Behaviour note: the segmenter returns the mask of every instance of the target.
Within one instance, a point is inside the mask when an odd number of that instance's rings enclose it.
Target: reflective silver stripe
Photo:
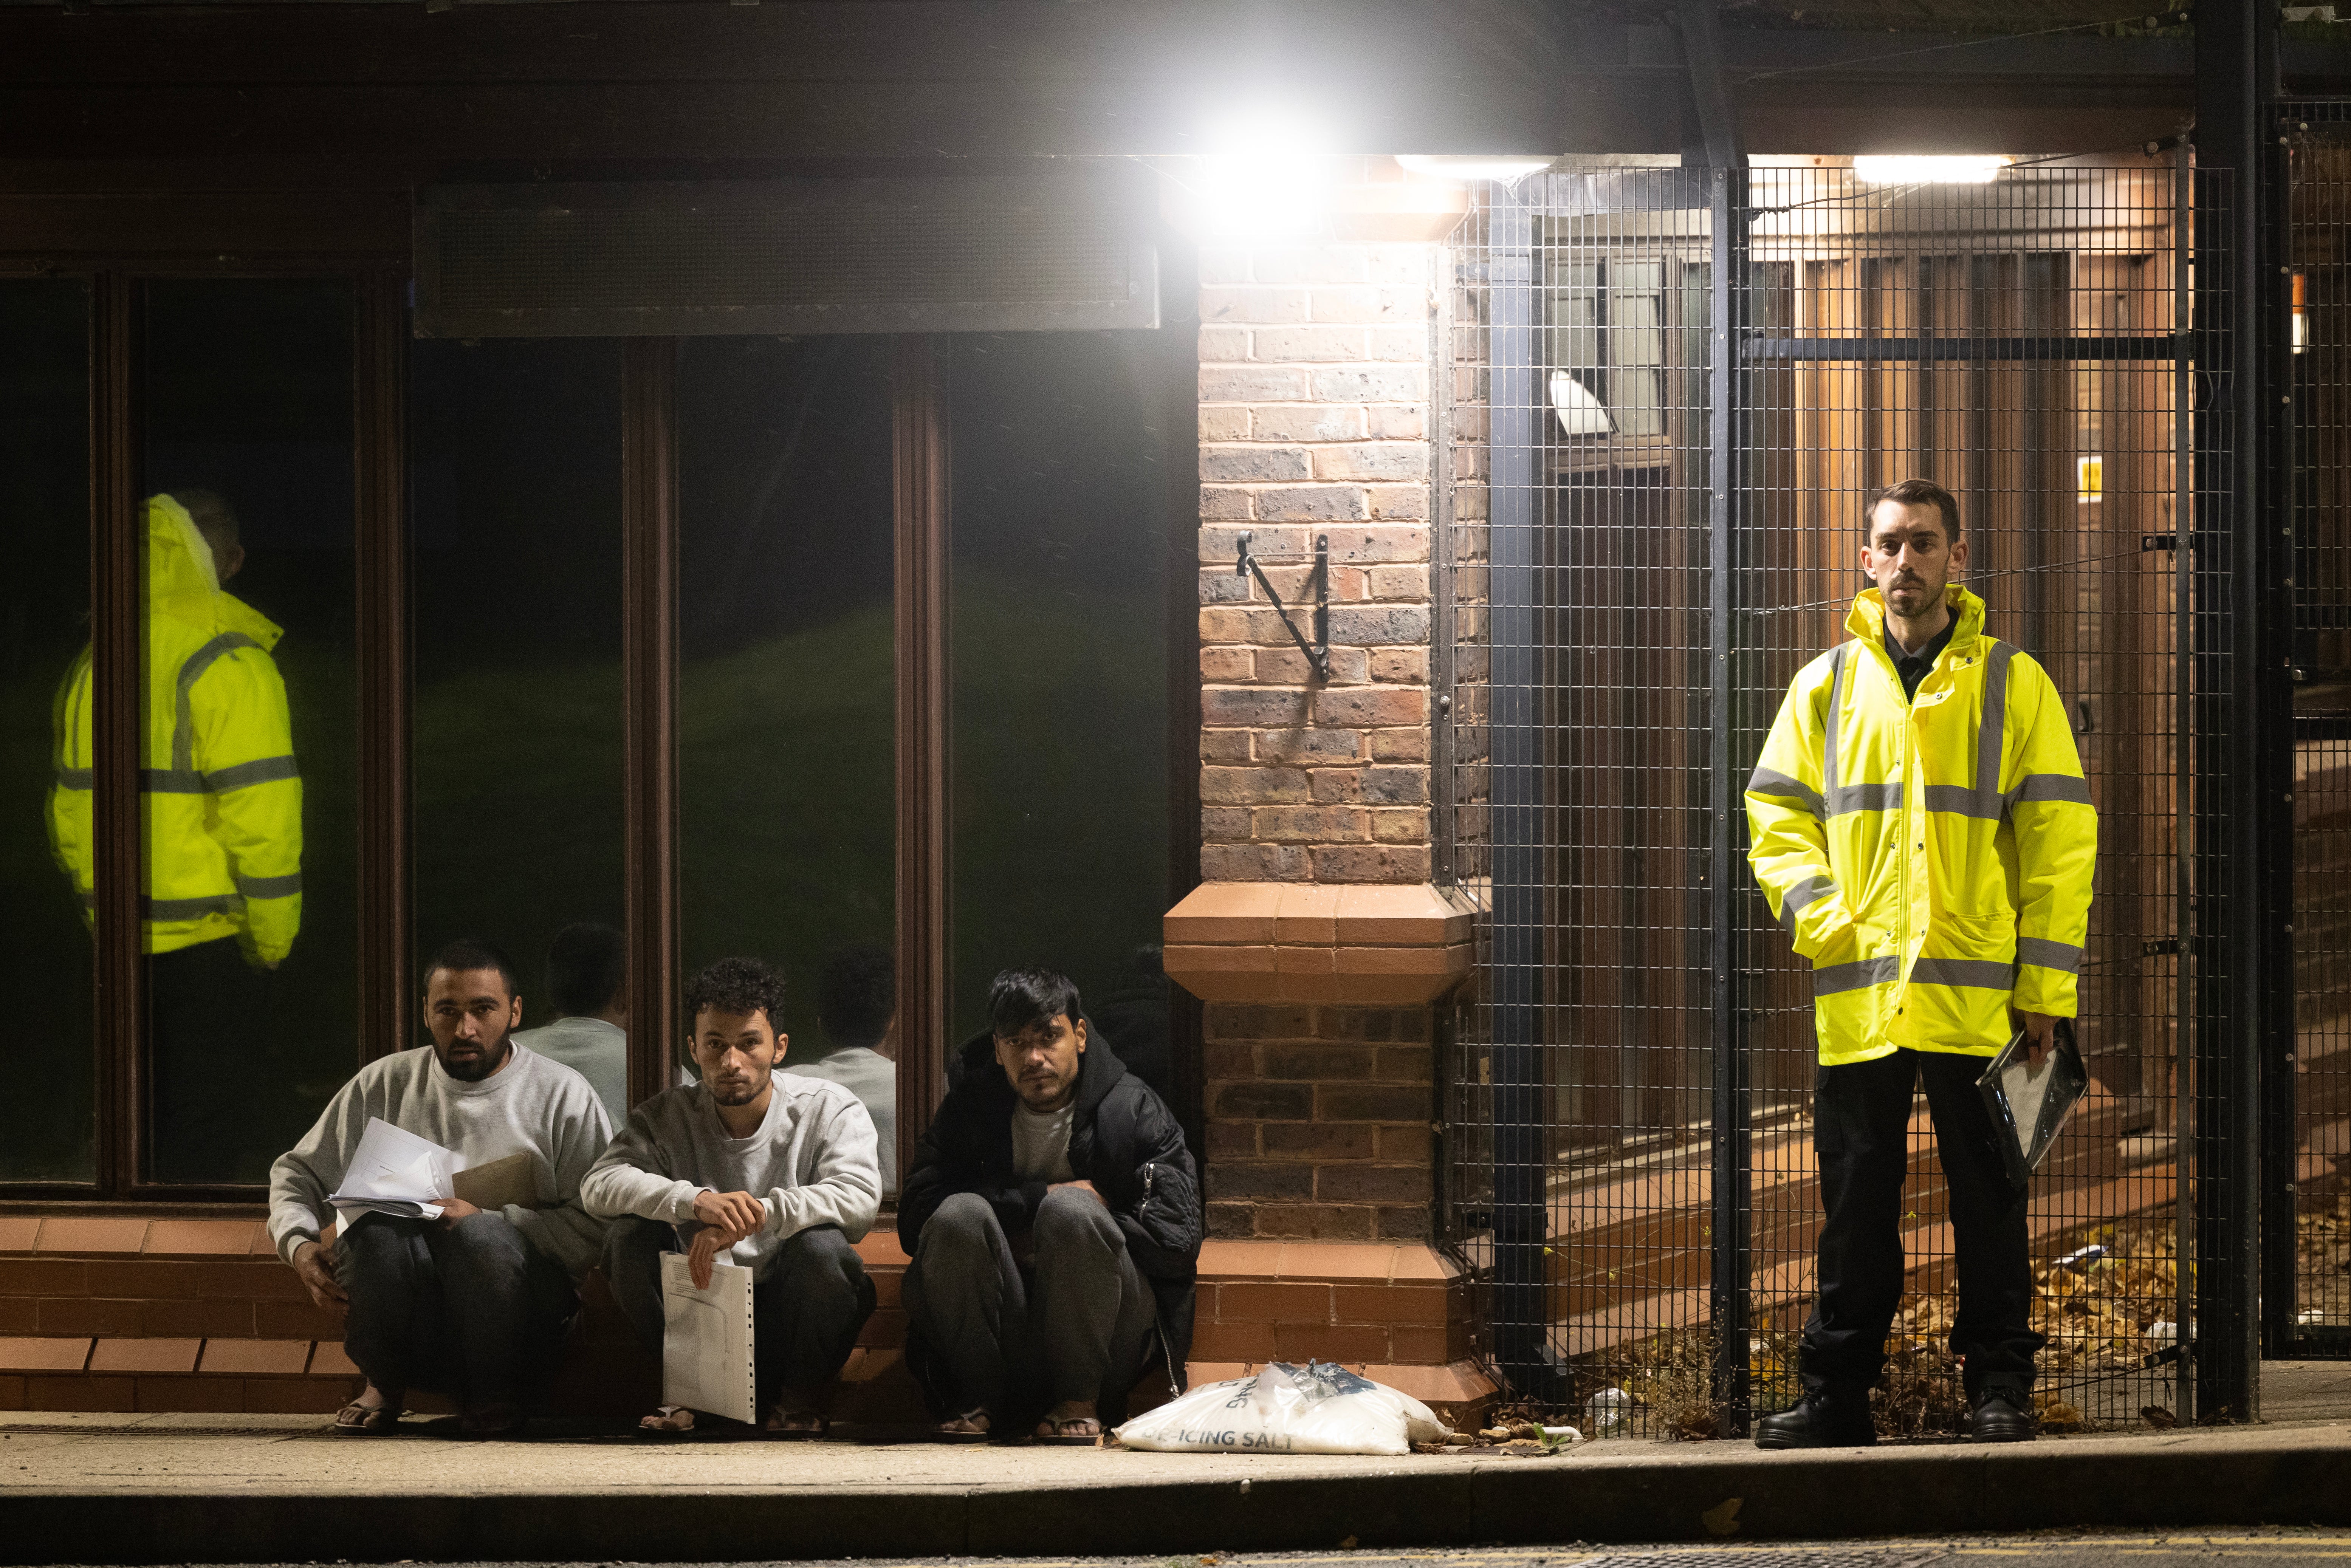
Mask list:
[[[142,769],[140,776],[141,792],[155,794],[203,794],[207,792],[204,777],[193,770]]]
[[[2071,974],[2078,974],[2085,950],[2083,946],[2050,939],[2025,937],[2018,942],[2018,962]]]
[[[1747,787],[1747,793],[1768,797],[1790,799],[1805,807],[1817,818],[1823,814],[1822,796],[1809,786],[1792,777],[1759,766],[1752,774]]]
[[[202,782],[212,793],[225,793],[264,783],[299,779],[296,758],[290,754],[247,762],[204,774]]]
[[[1998,795],[1987,797],[1972,788],[1950,785],[1930,785],[1924,788],[1925,804],[1928,810],[1998,821],[2003,813],[2005,803]]]
[[[57,780],[59,788],[71,790],[94,790],[94,770],[90,768],[59,768],[57,771]]]
[[[146,918],[156,920],[175,920],[198,918],[207,914],[237,915],[243,910],[244,902],[241,896],[230,894],[178,899],[141,899],[141,913]]]
[[[1833,681],[1824,725],[1825,734],[1822,796],[1825,799],[1834,799],[1837,786],[1839,715],[1845,677],[1845,670],[1850,643],[1839,644],[1833,655]]]
[[[1816,874],[1806,878],[1791,887],[1782,900],[1781,924],[1792,936],[1798,914],[1812,903],[1836,891],[1836,885],[1832,877]]]
[[[301,877],[298,873],[285,875],[258,877],[237,876],[235,880],[240,893],[247,898],[271,898],[290,896],[301,892]]]
[[[152,920],[193,919],[210,914],[235,915],[243,913],[246,902],[241,894],[222,894],[192,898],[160,900],[142,895],[140,902],[141,917]],[[86,910],[96,908],[95,893],[91,891],[79,894],[80,904]]]
[[[2014,988],[2015,966],[2010,962],[1922,956],[1912,968],[1912,983],[1941,985],[1945,987],[1990,989],[2007,993]]]
[[[2063,801],[2089,805],[2093,803],[2086,779],[2077,776],[2036,774],[2027,776],[2007,797],[2007,804]]]
[[[193,653],[181,667],[176,679],[175,720],[172,740],[172,765],[175,771],[193,772],[193,722],[191,695],[193,685],[218,659],[240,648],[260,646],[254,640],[240,633],[226,632],[214,637]]]
[[[1869,988],[1898,979],[1900,971],[1898,956],[1887,955],[1882,956],[1817,968],[1813,972],[1813,988],[1816,998]]]
[[[1982,714],[1980,723],[1976,792],[1981,801],[2001,801],[2001,771],[2004,745],[2005,703],[2008,664],[2016,652],[2012,646],[1994,640],[1988,660],[1984,680]]]
[[[1828,815],[1834,816],[1861,811],[1897,811],[1902,806],[1903,787],[1899,782],[1873,784],[1853,784],[1837,787],[1828,794]]]

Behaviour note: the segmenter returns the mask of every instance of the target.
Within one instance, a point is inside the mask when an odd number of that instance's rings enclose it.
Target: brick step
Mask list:
[[[357,1390],[357,1374],[341,1354],[341,1312],[317,1308],[269,1249],[257,1219],[0,1216],[0,1409],[329,1412]],[[1490,1400],[1494,1385],[1473,1365],[1468,1289],[1458,1267],[1426,1246],[1210,1241],[1203,1251],[1191,1376],[1213,1382],[1275,1359],[1345,1364],[1465,1418]],[[582,1313],[549,1399],[554,1414],[622,1416],[643,1411],[658,1397],[658,1365],[635,1343],[599,1274],[584,1282]],[[840,1418],[892,1424],[923,1419],[918,1392],[901,1355],[906,1324],[898,1292],[906,1260],[891,1233],[880,1230],[859,1243],[878,1301],[842,1381]]]

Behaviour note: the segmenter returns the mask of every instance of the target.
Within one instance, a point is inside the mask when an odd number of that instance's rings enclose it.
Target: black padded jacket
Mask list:
[[[1092,1183],[1116,1218],[1133,1259],[1154,1290],[1158,1333],[1171,1380],[1180,1391],[1192,1333],[1195,1286],[1203,1221],[1196,1166],[1170,1108],[1091,1029],[1080,1069],[1068,1155],[1073,1176]],[[897,1200],[899,1242],[911,1258],[923,1227],[949,1196],[969,1192],[987,1198],[1009,1234],[1029,1228],[1048,1188],[1043,1182],[1020,1183],[1014,1171],[1011,1124],[1018,1096],[994,1059],[992,1036],[983,1031],[958,1048],[960,1073],[923,1136]],[[937,1403],[938,1369],[910,1329],[907,1364]]]

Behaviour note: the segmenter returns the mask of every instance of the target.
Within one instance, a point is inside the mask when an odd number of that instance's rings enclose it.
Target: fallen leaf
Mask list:
[[[2165,1406],[2151,1405],[2141,1408],[2140,1415],[2150,1426],[2159,1430],[2176,1428],[2179,1417],[2170,1410]]]
[[[1736,1517],[1743,1504],[1743,1499],[1733,1497],[1727,1500],[1713,1509],[1700,1512],[1700,1521],[1714,1536],[1726,1537],[1736,1532],[1739,1528]]]

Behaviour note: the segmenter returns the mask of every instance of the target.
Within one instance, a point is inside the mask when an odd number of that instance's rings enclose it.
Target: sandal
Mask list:
[[[360,1436],[377,1436],[393,1433],[403,1411],[389,1402],[371,1406],[355,1400],[342,1406],[334,1413],[332,1431]]]
[[[828,1437],[830,1429],[829,1417],[818,1410],[791,1410],[779,1403],[770,1406],[762,1424],[763,1430],[768,1436],[787,1440],[810,1440]]]
[[[673,1405],[662,1405],[652,1414],[641,1418],[639,1430],[653,1436],[676,1436],[694,1432],[695,1422],[695,1412],[687,1407]]]
[[[984,1443],[991,1440],[990,1418],[985,1407],[977,1406],[941,1422],[934,1427],[934,1440],[956,1443]]]
[[[1100,1447],[1105,1431],[1098,1418],[1091,1416],[1073,1416],[1056,1420],[1050,1418],[1041,1421],[1032,1437],[1035,1443],[1047,1446]]]

